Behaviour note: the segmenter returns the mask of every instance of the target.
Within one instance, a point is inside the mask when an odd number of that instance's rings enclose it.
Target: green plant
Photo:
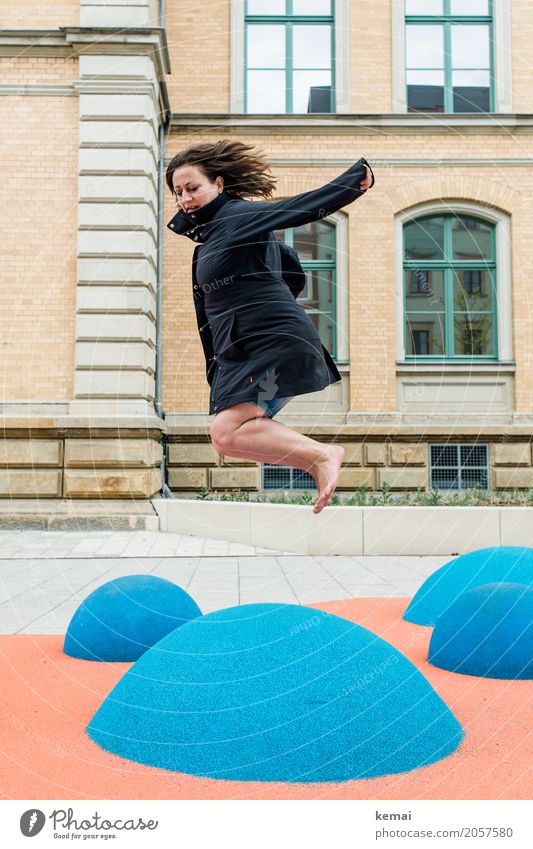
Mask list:
[[[355,497],[355,505],[362,506],[366,505],[367,501],[368,491],[369,493],[369,487],[363,485],[358,488],[355,494],[354,499]]]
[[[241,491],[240,489],[229,491],[226,489],[220,497],[220,500],[227,501],[245,502],[249,501],[249,496],[247,491]]]
[[[490,492],[476,488],[456,492],[434,489],[428,492],[419,487],[416,492],[396,492],[392,494],[388,483],[385,481],[381,491],[371,491],[366,485],[351,493],[334,493],[329,503],[334,506],[378,506],[387,505],[391,506],[412,505],[435,506],[501,506],[520,505],[533,507],[533,488],[526,490],[503,490]],[[317,495],[315,491],[302,491],[282,490],[258,493],[238,490],[227,490],[222,491],[212,490],[207,487],[198,487],[196,498],[234,502],[251,502],[281,504],[310,505],[315,502]]]
[[[419,504],[423,504],[424,502],[425,492],[421,486],[418,486],[416,491],[415,498],[415,502]]]
[[[428,492],[417,492],[417,504],[424,506],[436,506],[445,503],[446,497],[439,489],[433,489]]]
[[[390,499],[391,493],[391,487],[388,481],[384,480],[382,484],[381,491],[382,491],[383,503],[387,503]]]

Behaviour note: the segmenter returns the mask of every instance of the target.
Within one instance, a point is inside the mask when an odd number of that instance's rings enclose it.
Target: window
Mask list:
[[[488,445],[468,444],[453,445],[447,444],[432,444],[430,448],[430,484],[432,489],[459,490],[477,488],[485,490],[489,488]]]
[[[497,359],[497,302],[495,240],[495,227],[491,222],[466,214],[436,214],[418,217],[403,224],[404,314],[404,341],[406,358],[418,357],[456,359],[474,358]]]
[[[290,467],[271,464],[262,464],[262,489],[267,490],[305,490],[316,489],[315,479],[307,472]]]
[[[405,61],[407,112],[494,112],[492,9],[492,0],[405,0]]]
[[[274,231],[276,236],[297,251],[303,268],[306,273],[306,284],[298,299],[298,303],[306,310],[317,329],[322,343],[335,359],[338,353],[337,347],[336,260],[336,229],[334,224],[323,219],[300,227]]]
[[[329,113],[334,111],[334,27],[333,0],[247,0],[245,11],[245,97],[244,112],[249,113]]]

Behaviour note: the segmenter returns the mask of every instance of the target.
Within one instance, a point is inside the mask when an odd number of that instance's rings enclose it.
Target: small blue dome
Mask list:
[[[533,679],[533,588],[517,583],[492,583],[476,587],[460,595],[447,609],[438,620],[433,631],[427,659],[435,666],[458,673],[483,677],[502,679]]]
[[[332,614],[298,605],[252,604],[217,611],[190,621],[145,653],[115,686],[89,724],[88,735],[104,749],[137,762],[184,773],[220,779],[299,782],[343,781],[408,771],[441,759],[455,750],[463,737],[460,725],[427,680],[405,656],[387,642],[361,626]]]
[[[512,582],[525,584],[529,586],[533,585],[533,548],[507,546],[480,549],[458,557],[448,562],[429,577],[422,585],[403,614],[403,619],[421,625],[432,626],[447,608],[466,590],[488,583]]]
[[[97,588],[81,603],[70,621],[64,643],[64,653],[77,658],[96,661],[135,661],[151,647],[172,631],[194,618],[202,615],[199,607],[187,592],[172,582],[152,575],[131,575],[114,579]]]

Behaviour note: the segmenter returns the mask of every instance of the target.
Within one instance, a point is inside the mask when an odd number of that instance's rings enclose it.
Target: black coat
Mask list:
[[[198,326],[206,363],[206,376],[211,388],[210,414],[245,401],[257,403],[263,399],[284,398],[319,390],[341,378],[331,355],[322,344],[315,326],[303,308],[295,301],[305,284],[305,277],[296,252],[275,237],[272,230],[300,226],[320,219],[351,203],[363,194],[358,187],[366,172],[361,158],[336,179],[320,188],[277,201],[249,201],[238,198],[225,190],[193,213],[178,212],[167,225],[174,232],[198,242],[192,261],[193,295]]]

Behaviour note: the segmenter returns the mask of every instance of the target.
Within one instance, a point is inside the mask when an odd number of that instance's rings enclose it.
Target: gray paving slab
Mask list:
[[[108,580],[127,574],[153,574],[171,580],[188,589],[205,613],[232,605],[268,602],[308,604],[354,598],[412,596],[428,575],[448,561],[447,557],[366,557],[293,555],[276,550],[168,533],[108,531],[73,532],[57,531],[0,531],[0,633],[62,633],[79,604],[88,594]]]

